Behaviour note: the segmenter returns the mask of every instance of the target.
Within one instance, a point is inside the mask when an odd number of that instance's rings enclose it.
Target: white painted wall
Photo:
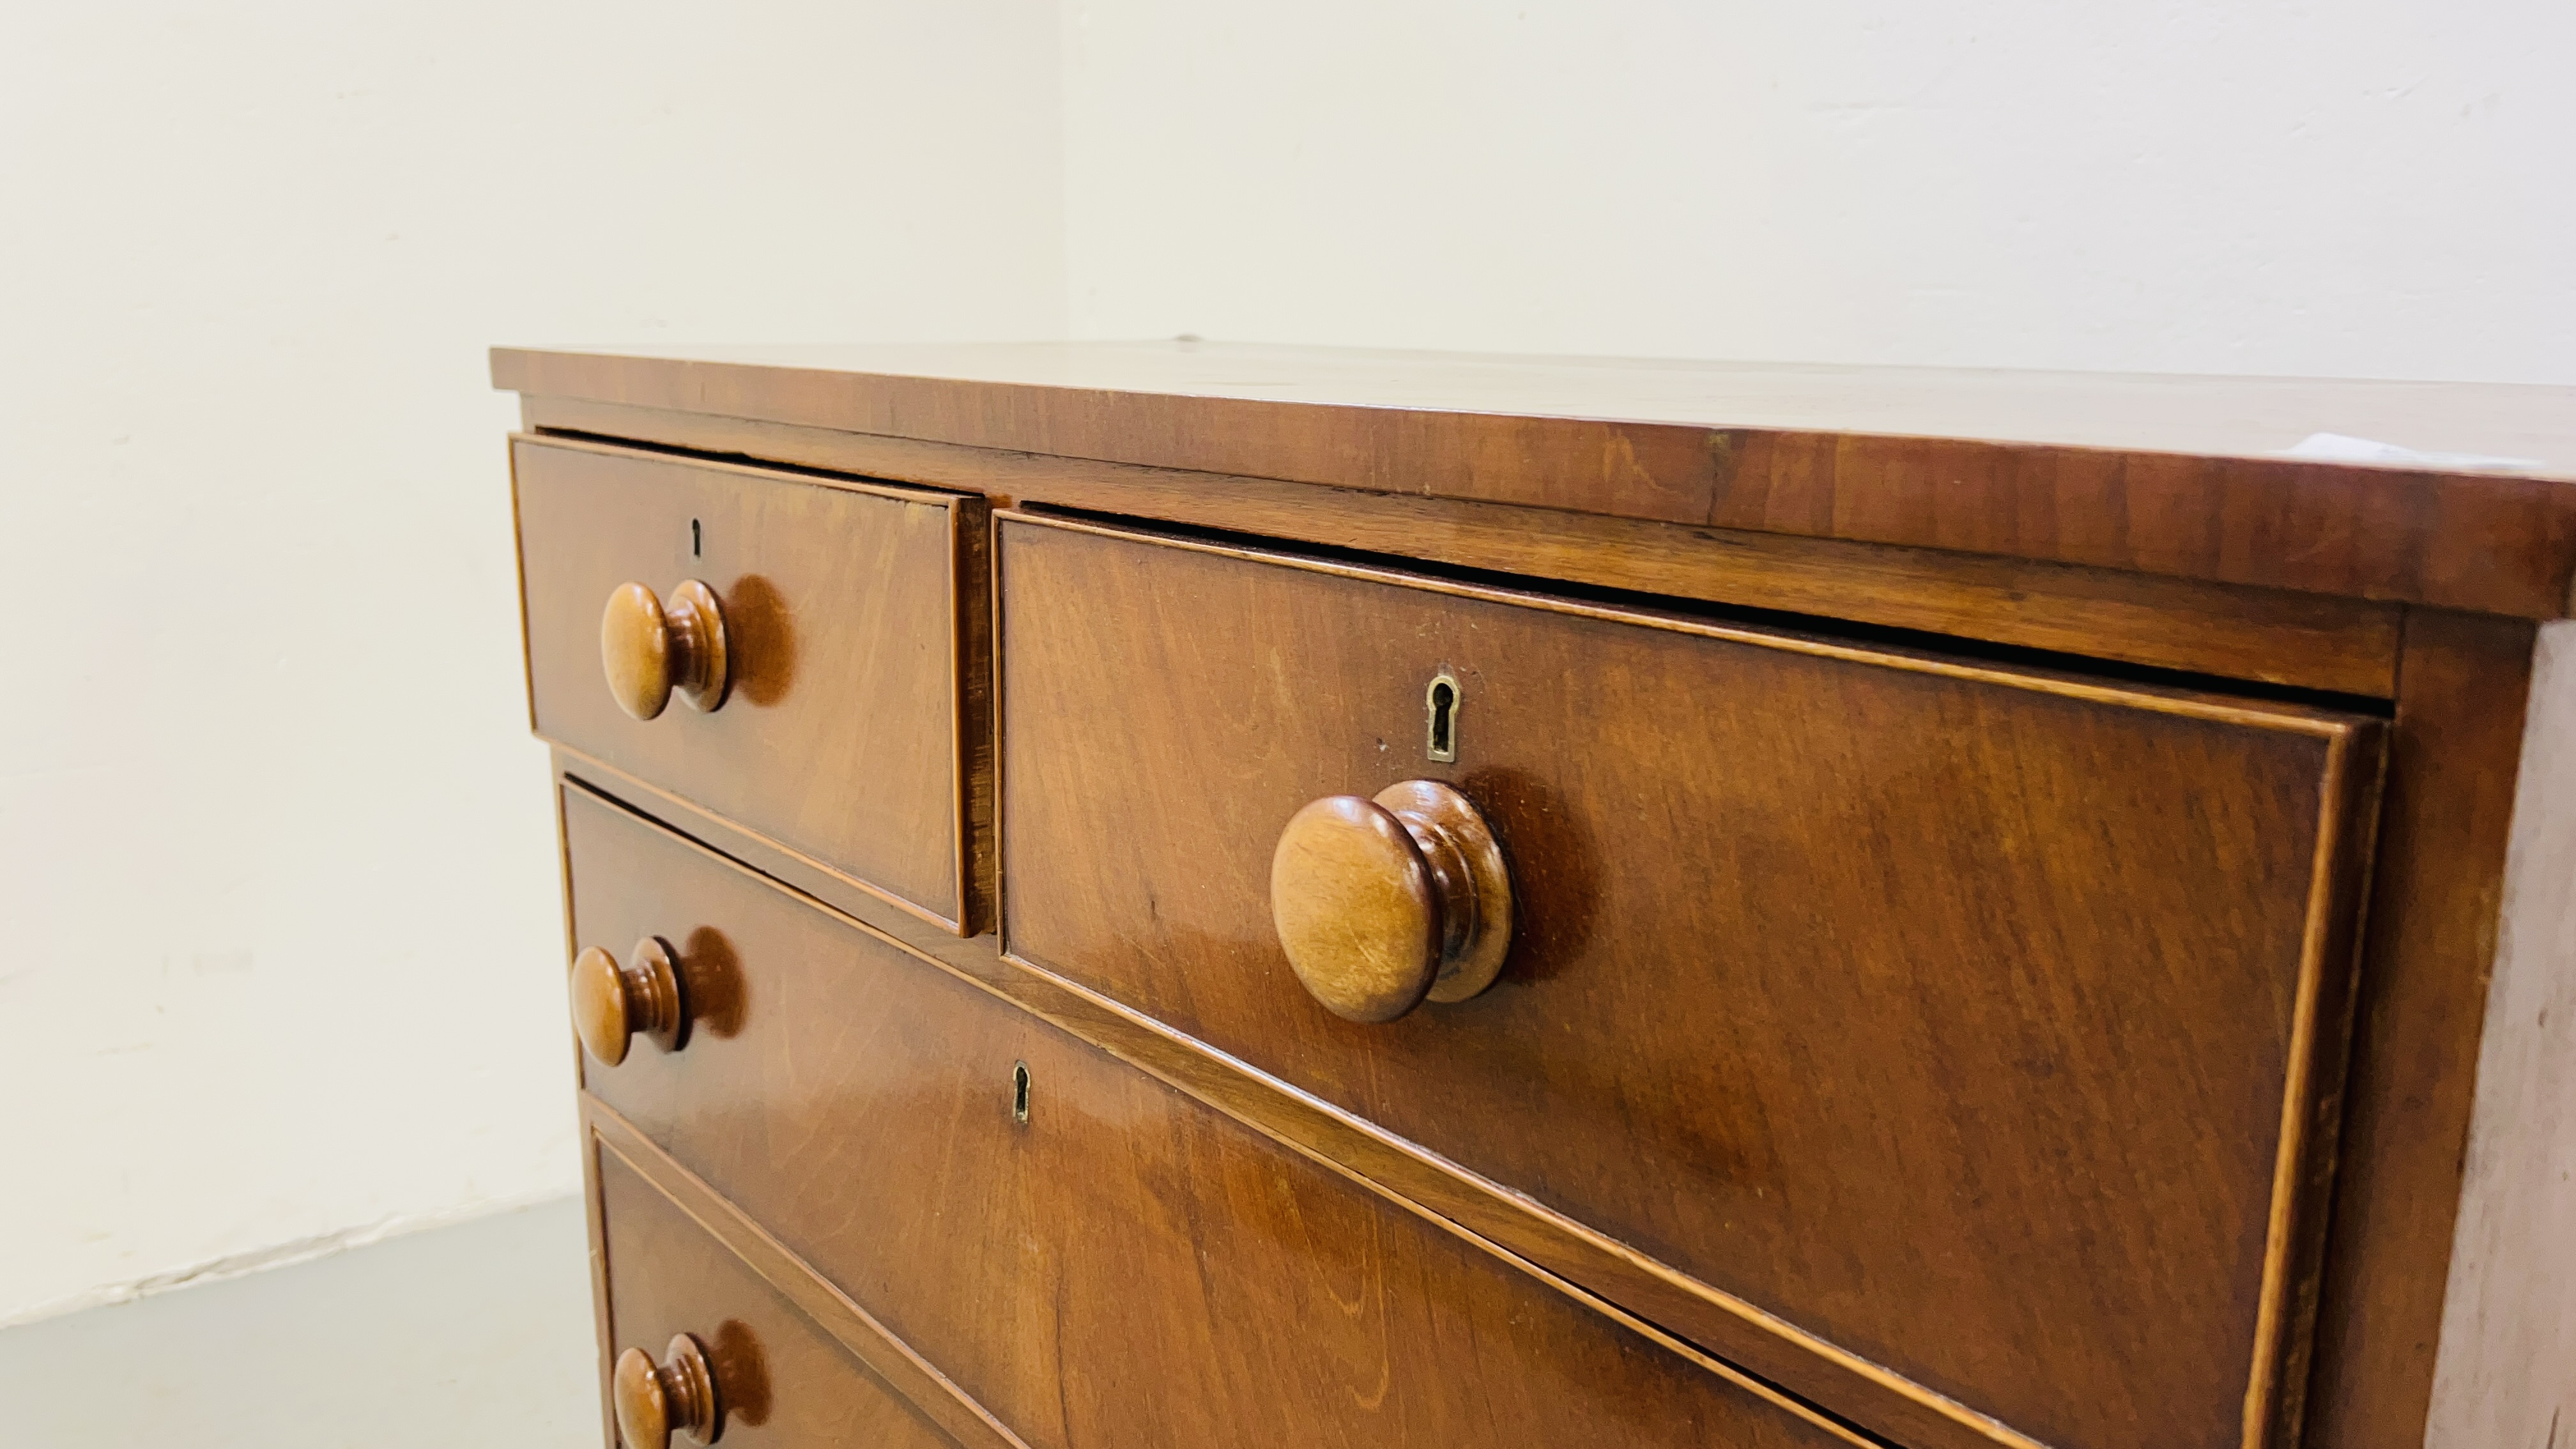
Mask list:
[[[478,0],[415,6],[254,2],[0,6],[0,587],[7,590],[0,763],[0,1323],[111,1297],[137,1283],[571,1191],[576,1176],[557,875],[542,750],[526,736],[503,442],[513,403],[487,391],[484,348],[497,341],[1049,336],[1063,331],[1057,17],[1043,0],[702,5]]]
[[[1072,325],[1080,336],[1171,335],[1514,351],[2576,383],[2576,91],[2563,74],[2576,45],[2576,7],[2559,0],[2189,0],[2130,6],[2039,0],[1805,0],[1314,0],[1295,6],[1208,5],[1181,0],[1066,0],[1066,132]]]

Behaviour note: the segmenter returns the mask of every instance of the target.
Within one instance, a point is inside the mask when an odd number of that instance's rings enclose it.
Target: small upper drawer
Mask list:
[[[960,666],[981,631],[984,504],[977,499],[677,458],[560,439],[520,437],[513,448],[533,721],[538,734],[732,820],[877,894],[966,935],[980,929],[985,738],[981,663]]]
[[[1782,1331],[1892,1369],[1971,1429],[1989,1414],[2032,1440],[2079,1449],[2277,1442],[2296,1401],[2301,1309],[2323,1197],[2381,732],[2370,718],[1926,656],[1010,514],[997,554],[1002,931],[1008,953],[1094,988],[1692,1276],[1747,1335]]]

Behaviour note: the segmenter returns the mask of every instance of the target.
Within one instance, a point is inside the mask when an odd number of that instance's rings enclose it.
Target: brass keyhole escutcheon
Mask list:
[[[1426,689],[1426,757],[1432,762],[1451,763],[1457,760],[1457,732],[1461,693],[1457,679],[1445,670],[1433,677]]]

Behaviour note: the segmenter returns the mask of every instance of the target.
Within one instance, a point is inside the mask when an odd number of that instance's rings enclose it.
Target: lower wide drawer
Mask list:
[[[591,1092],[747,1213],[1033,1446],[1398,1444],[1815,1446],[1864,1442],[1659,1336],[1574,1300],[1473,1244],[751,873],[575,788],[566,788],[563,810],[578,942],[617,950],[648,936],[668,944],[692,1020],[673,1051],[641,1042],[614,1068],[584,1060]],[[771,1394],[782,1406],[800,1386],[776,1373]]]
[[[952,1443],[879,1382],[845,1350],[697,1224],[610,1148],[599,1147],[594,1162],[609,1282],[607,1363],[632,1348],[667,1364],[673,1339],[682,1334],[696,1339],[715,1382],[720,1442],[731,1449],[773,1446],[867,1445],[874,1449],[939,1449]]]

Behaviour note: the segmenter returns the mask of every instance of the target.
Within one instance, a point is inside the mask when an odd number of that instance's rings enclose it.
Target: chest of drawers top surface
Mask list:
[[[787,1299],[742,1308],[803,1385],[873,1416],[879,1383],[955,1442],[1116,1443],[1121,1425],[1247,1443],[1563,1439],[1621,1421],[1644,1442],[1872,1442],[1921,1449],[2397,1449],[2548,1422],[2564,1394],[2509,1379],[2556,1350],[2554,1292],[2576,1280],[2547,1168],[2576,1154],[2522,1104],[2576,1085],[2576,954],[2555,936],[2576,796],[2576,690],[2552,666],[2576,571],[2576,389],[1457,357],[1177,342],[655,352],[496,350],[495,381],[524,395],[515,472],[533,725],[556,748],[607,1334],[632,1349],[733,1290],[704,1264],[729,1251]],[[740,1336],[622,1363],[615,1385],[691,1414],[760,1351]],[[2314,432],[2430,450],[2394,464],[2283,455]],[[663,1230],[653,1202],[688,1205],[710,1244]],[[1309,1333],[1247,1380],[1266,1332]]]
[[[2576,491],[2551,485],[2576,479],[2576,387],[1492,357],[1183,342],[716,348],[670,351],[496,349],[495,384],[525,395],[984,448],[1786,534],[1943,549],[2539,617],[2563,615],[2576,569]],[[2378,440],[2421,452],[2497,460],[2479,469],[2305,461],[2280,455],[2317,432]]]

